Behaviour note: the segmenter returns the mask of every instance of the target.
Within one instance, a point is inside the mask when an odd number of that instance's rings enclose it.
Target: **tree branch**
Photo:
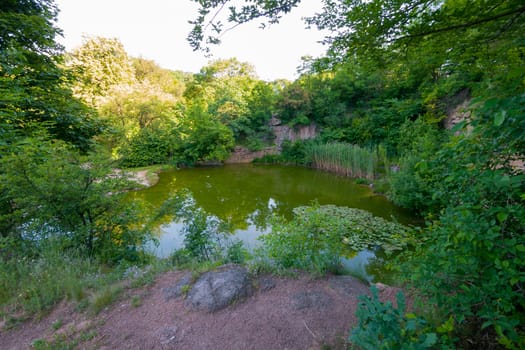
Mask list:
[[[436,29],[414,34],[407,35],[398,39],[401,40],[422,37],[435,34],[451,31],[459,29],[463,29],[475,26],[502,18],[517,14],[520,15],[525,12],[525,6],[515,9],[511,10],[500,13],[496,15],[484,18],[469,22]]]

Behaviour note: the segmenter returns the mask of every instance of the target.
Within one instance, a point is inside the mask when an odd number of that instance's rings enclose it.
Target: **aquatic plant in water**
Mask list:
[[[398,223],[389,221],[376,216],[365,210],[331,205],[325,205],[321,206],[303,206],[292,209],[296,217],[293,219],[304,224],[308,224],[313,217],[317,217],[321,228],[326,234],[337,238],[350,249],[354,251],[360,251],[366,249],[372,249],[379,246],[388,253],[397,250],[401,250],[405,245],[405,238],[408,228]]]
[[[356,252],[366,249],[372,249],[379,246],[389,253],[403,248],[405,244],[405,238],[408,228],[400,224],[388,221],[382,218],[376,217],[364,210],[332,205],[297,206],[294,210],[295,217],[288,222],[283,218],[275,218],[272,224],[272,232],[260,237],[266,254],[277,264],[286,268],[294,267],[312,271],[323,272],[335,269],[339,266],[340,257],[346,255],[350,252]]]

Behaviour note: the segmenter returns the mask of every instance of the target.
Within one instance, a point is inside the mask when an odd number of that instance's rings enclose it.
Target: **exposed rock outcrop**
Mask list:
[[[228,164],[251,163],[254,159],[263,157],[263,156],[271,154],[277,154],[278,152],[276,147],[267,147],[262,150],[258,151],[250,151],[248,148],[240,146],[236,146],[233,152],[229,158],[224,163]]]
[[[294,142],[298,140],[304,140],[314,138],[318,135],[318,126],[314,123],[307,125],[291,127],[285,124],[283,125],[281,121],[274,116],[271,119],[269,123],[275,138],[274,142],[278,150],[281,150],[282,145],[284,141],[289,141]]]
[[[468,108],[470,104],[471,100],[470,93],[467,89],[461,91],[452,97],[447,103],[447,118],[443,122],[443,126],[447,129],[451,129],[457,124],[469,119],[471,114],[470,110]]]
[[[240,146],[236,146],[230,157],[224,162],[227,164],[249,163],[256,159],[267,155],[280,153],[284,141],[289,141],[294,142],[298,140],[304,140],[314,138],[319,134],[318,126],[314,123],[307,125],[291,127],[285,124],[282,124],[281,120],[274,116],[270,120],[268,124],[271,129],[274,136],[274,146],[268,147],[258,151],[250,151],[248,148]]]

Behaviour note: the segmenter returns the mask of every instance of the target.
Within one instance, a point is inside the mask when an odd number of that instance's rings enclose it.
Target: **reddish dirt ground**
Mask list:
[[[74,304],[63,302],[44,318],[25,322],[13,329],[0,331],[0,350],[32,349],[31,344],[39,338],[51,342],[61,339],[69,343],[76,342],[76,349],[265,349],[342,349],[348,347],[346,341],[349,331],[357,322],[355,315],[359,294],[368,293],[368,287],[357,280],[349,277],[342,280],[332,277],[314,279],[305,275],[295,278],[270,277],[274,285],[272,289],[256,288],[254,295],[214,313],[190,310],[183,297],[167,300],[162,289],[173,286],[184,274],[181,270],[161,274],[152,285],[136,289],[127,289],[119,300],[96,315],[75,310]],[[381,288],[382,299],[393,299],[397,289],[391,288]],[[262,281],[256,279],[253,284],[263,286]]]

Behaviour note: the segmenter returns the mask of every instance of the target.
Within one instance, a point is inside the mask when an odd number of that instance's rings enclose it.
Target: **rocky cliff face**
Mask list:
[[[450,101],[447,101],[447,112],[446,110],[447,117],[443,121],[443,126],[448,130],[452,129],[455,125],[464,121],[470,119],[471,113],[469,106],[471,101],[470,92],[466,89],[461,91],[451,98]]]
[[[251,163],[255,158],[259,158],[265,155],[272,154],[277,154],[281,152],[283,141],[289,141],[294,142],[298,140],[304,140],[314,138],[319,134],[318,126],[314,123],[309,125],[292,127],[282,123],[281,120],[273,116],[269,122],[269,125],[274,135],[274,146],[264,148],[263,150],[253,152],[248,150],[246,147],[236,146],[232,154],[225,162],[229,164],[240,163]]]
[[[270,121],[270,126],[275,136],[275,144],[278,150],[280,150],[284,141],[289,141],[293,142],[299,140],[304,140],[314,138],[319,134],[318,129],[316,124],[312,123],[308,125],[302,126],[290,127],[287,125],[283,125],[279,119],[274,116]]]
[[[469,109],[471,101],[469,90],[463,90],[451,98],[453,99],[448,103],[447,116],[443,121],[443,126],[448,130],[452,129],[455,125],[471,118],[471,110]],[[517,154],[509,162],[510,166],[515,170],[525,173],[525,157]],[[467,132],[472,132],[472,127],[467,125]],[[457,136],[461,131],[456,131]]]
[[[240,146],[236,146],[233,151],[229,158],[224,163],[228,164],[251,163],[254,159],[264,157],[262,156],[272,154],[276,154],[279,152],[275,146],[267,147],[262,150],[258,151],[250,151],[248,148]]]

